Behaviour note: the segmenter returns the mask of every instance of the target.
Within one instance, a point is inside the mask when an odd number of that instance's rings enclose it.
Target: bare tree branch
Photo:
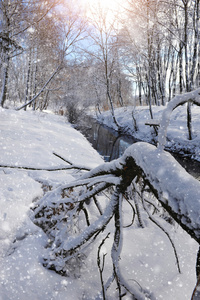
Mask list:
[[[44,90],[56,74],[61,70],[62,64],[63,63],[61,63],[52,74],[40,90],[32,99],[18,108],[16,108],[17,111],[20,110],[29,105],[35,100],[36,100],[39,96]]]
[[[100,253],[101,249],[107,238],[109,238],[110,233],[107,234],[107,235],[102,241],[98,248],[97,257],[97,263],[100,275],[101,284],[102,288],[102,292],[103,300],[106,300],[105,291],[104,285],[103,274],[104,266],[105,262],[105,258],[106,254],[103,254],[103,262],[101,266],[101,264]]]

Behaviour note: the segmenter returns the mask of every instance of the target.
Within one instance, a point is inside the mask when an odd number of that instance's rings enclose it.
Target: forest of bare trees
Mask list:
[[[80,10],[75,9],[68,2],[64,5],[61,1],[51,0],[47,1],[44,7],[43,1],[37,0],[28,3],[21,0],[12,1],[6,0],[1,2],[1,21],[0,25],[1,57],[1,106],[17,105],[27,103],[39,93],[37,100],[32,102],[33,108],[45,109],[52,102],[58,106],[63,106],[63,96],[71,92],[66,89],[72,79],[74,91],[79,84],[74,83],[74,73],[78,79],[81,69],[87,70],[82,81],[82,88],[79,98],[92,100],[93,104],[102,106],[102,109],[107,109],[109,105],[113,111],[114,106],[132,103],[136,99],[139,105],[163,105],[171,99],[175,94],[190,90],[198,85],[199,77],[199,26],[199,0],[162,1],[148,0],[130,1],[122,18],[118,16],[111,22],[106,21],[108,17],[105,11],[99,11],[89,21]],[[136,95],[134,100],[132,94]]]
[[[100,111],[110,109],[114,118],[114,107],[131,104],[142,105],[149,105],[151,117],[153,119],[152,105],[164,105],[178,93],[188,92],[199,86],[199,0],[172,0],[168,1],[154,0],[128,0],[124,6],[123,14],[113,13],[114,18],[110,19],[108,12],[100,8],[91,12],[89,16],[70,1],[50,0],[44,2],[40,0],[29,1],[19,0],[1,0],[0,5],[1,18],[0,23],[0,85],[1,91],[0,102],[2,107],[14,107],[26,109],[28,103],[35,109],[43,110],[50,107],[57,111],[61,108],[64,112],[73,103],[78,103],[79,106],[84,107],[92,104]],[[188,117],[189,123],[191,118],[190,105],[188,105]]]

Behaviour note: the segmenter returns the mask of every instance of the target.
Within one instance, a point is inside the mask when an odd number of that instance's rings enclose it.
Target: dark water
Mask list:
[[[127,147],[139,140],[129,136],[119,136],[117,132],[105,126],[100,124],[93,119],[92,118],[88,118],[84,125],[80,126],[79,129],[89,141],[92,145],[104,159],[107,162],[120,157],[124,152]],[[195,177],[200,179],[200,162],[194,161],[188,158],[186,158],[177,154],[172,154],[176,159],[187,171],[189,173]]]
[[[126,148],[137,141],[137,140],[131,137],[127,136],[119,136],[117,132],[92,120],[90,121],[90,125],[89,126],[83,130],[80,131],[86,136],[86,137],[92,145],[104,159],[107,162],[120,157],[124,152]]]

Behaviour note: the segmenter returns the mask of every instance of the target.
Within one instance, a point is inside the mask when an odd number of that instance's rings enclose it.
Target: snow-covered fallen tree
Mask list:
[[[168,233],[151,213],[152,207],[156,209],[157,201],[167,211],[170,217],[174,220],[195,240],[200,244],[200,183],[185,171],[171,155],[163,150],[166,138],[167,130],[171,112],[178,106],[190,100],[199,105],[200,89],[194,92],[175,97],[164,111],[158,138],[158,147],[142,142],[135,143],[126,150],[122,157],[109,163],[105,163],[85,173],[77,180],[68,184],[60,186],[56,189],[47,193],[34,207],[34,222],[45,230],[49,240],[49,255],[44,258],[44,264],[47,268],[52,269],[61,274],[69,276],[74,265],[81,264],[84,254],[84,249],[88,247],[88,244],[93,242],[99,234],[104,231],[110,221],[114,218],[114,233],[111,254],[113,265],[113,271],[108,281],[104,283],[102,278],[103,268],[98,260],[98,264],[101,276],[102,290],[102,298],[106,299],[106,291],[114,279],[117,285],[119,298],[121,300],[123,291],[132,295],[136,299],[155,299],[154,295],[147,289],[134,282],[130,284],[126,282],[120,270],[120,255],[122,247],[123,226],[122,213],[123,202],[128,201],[133,212],[137,217],[139,226],[143,227],[144,223],[142,219],[141,208],[145,211],[150,219],[164,231],[170,239],[176,258],[178,270],[180,271],[178,258],[174,244]],[[98,197],[104,192],[112,196],[103,207]],[[154,195],[155,203],[147,203],[146,192]],[[93,205],[97,211],[92,216],[88,209]],[[130,189],[132,198],[133,204],[130,200]],[[138,197],[142,201],[138,204]],[[99,247],[104,243],[104,239]]]
[[[124,281],[119,266],[119,259],[121,246],[122,232],[121,206],[127,189],[134,180],[134,184],[139,183],[138,189],[135,187],[136,193],[140,189],[141,195],[147,190],[153,193],[172,218],[178,222],[186,232],[199,243],[200,239],[200,219],[199,215],[200,207],[200,185],[199,181],[190,176],[168,152],[161,151],[154,146],[147,143],[140,142],[133,145],[127,149],[122,157],[117,160],[102,165],[92,170],[85,174],[78,180],[69,184],[61,186],[55,190],[46,194],[37,204],[34,210],[35,219],[34,222],[43,228],[51,240],[50,244],[51,250],[44,263],[47,267],[68,276],[67,271],[71,260],[76,258],[81,256],[81,249],[87,246],[88,242],[95,238],[97,234],[103,231],[113,217],[115,220],[115,233],[112,251],[113,265],[113,277],[115,277],[119,286],[123,286],[138,299],[145,299],[146,290],[138,288],[137,284],[130,287]],[[105,209],[101,212],[100,205],[94,197],[110,186],[115,186],[112,196]],[[89,198],[93,200],[99,212],[99,216],[92,224],[89,221],[85,204]],[[81,211],[84,213],[87,225],[82,232],[78,227],[79,234],[73,234],[77,223],[77,219]],[[150,300],[154,297],[148,293]]]
[[[76,180],[48,192],[38,201],[34,202],[33,213],[33,221],[42,228],[49,238],[47,247],[49,251],[43,262],[46,267],[66,276],[76,275],[84,260],[90,245],[95,243],[108,226],[112,227],[113,245],[111,251],[113,269],[106,283],[103,279],[105,260],[105,255],[100,257],[101,248],[110,234],[107,234],[97,246],[97,265],[99,269],[102,287],[102,298],[106,299],[107,290],[115,279],[119,300],[126,293],[133,295],[134,299],[156,299],[147,287],[141,287],[135,280],[130,283],[125,280],[120,268],[120,257],[123,244],[123,223],[122,212],[124,203],[128,203],[133,216],[130,226],[136,224],[141,227],[146,227],[146,217],[156,224],[168,237],[175,255],[177,266],[177,272],[180,271],[179,262],[174,243],[167,229],[163,228],[163,221],[152,213],[158,210],[159,203],[171,218],[170,223],[174,220],[198,243],[200,242],[200,219],[199,215],[200,207],[200,183],[186,172],[171,155],[163,150],[166,138],[168,125],[171,113],[176,107],[188,101],[199,105],[199,90],[180,96],[175,97],[168,105],[163,114],[158,137],[158,147],[142,142],[134,144],[126,150],[122,157],[109,163],[105,163],[91,170],[87,167],[69,162],[67,167],[51,168],[47,171],[54,171],[58,169],[82,169],[84,174]],[[23,168],[31,170],[42,170],[37,168],[31,168],[15,165],[14,168]],[[147,195],[152,194],[154,201],[150,201]],[[197,273],[199,273],[199,263],[197,259]]]

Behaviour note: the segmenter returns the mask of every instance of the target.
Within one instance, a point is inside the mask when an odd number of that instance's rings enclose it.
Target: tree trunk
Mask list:
[[[150,20],[150,15],[149,0],[147,0],[147,35],[148,59],[148,73],[147,77],[148,95],[149,113],[150,112],[151,119],[153,119],[152,105],[151,90],[151,62],[152,46],[152,42],[150,34],[150,30],[149,26]]]
[[[189,71],[188,52],[188,12],[188,0],[184,1],[183,0],[184,8],[184,40],[185,58],[185,72],[186,88],[186,92],[190,92],[190,89],[191,85],[189,81]],[[189,140],[192,140],[192,121],[191,108],[191,104],[189,101],[187,104],[187,120],[188,136]]]
[[[8,83],[8,79],[9,63],[9,57],[7,57],[5,63],[3,78],[3,82],[1,95],[0,102],[1,107],[3,107],[5,102],[7,98]]]
[[[111,112],[114,124],[117,126],[119,132],[121,132],[122,128],[121,127],[118,123],[116,119],[114,109],[113,102],[110,92],[110,80],[108,72],[108,63],[107,50],[106,48],[106,53],[104,59],[105,69],[106,85],[106,89],[107,95],[110,105]]]
[[[109,101],[111,109],[111,112],[114,124],[116,125],[119,131],[121,131],[120,126],[117,121],[115,116],[113,103],[112,98],[110,94],[109,88],[107,85],[107,94]]]
[[[124,105],[124,104],[121,91],[121,80],[119,77],[119,81],[117,85],[117,89],[119,102],[120,106],[123,107]]]
[[[31,50],[29,54],[28,65],[27,78],[26,85],[25,98],[24,103],[26,104],[28,100],[29,91],[30,87],[30,77],[31,61]],[[26,110],[26,106],[25,105],[24,110]]]
[[[189,101],[187,104],[187,120],[188,136],[189,140],[192,140],[192,119],[191,108],[191,104]]]
[[[198,63],[198,59],[199,41],[199,4],[200,0],[196,0],[195,3],[195,7],[193,19],[194,19],[193,23],[194,31],[194,43],[193,52],[192,65],[190,73],[190,90],[192,90],[194,86],[195,71],[196,71]]]
[[[180,43],[178,55],[179,59],[179,91],[181,95],[183,92],[183,65],[182,50],[182,43]]]
[[[37,91],[37,64],[36,62],[34,77],[34,82],[33,95],[36,95]],[[33,110],[37,109],[36,108],[36,99],[34,99],[33,104]]]

